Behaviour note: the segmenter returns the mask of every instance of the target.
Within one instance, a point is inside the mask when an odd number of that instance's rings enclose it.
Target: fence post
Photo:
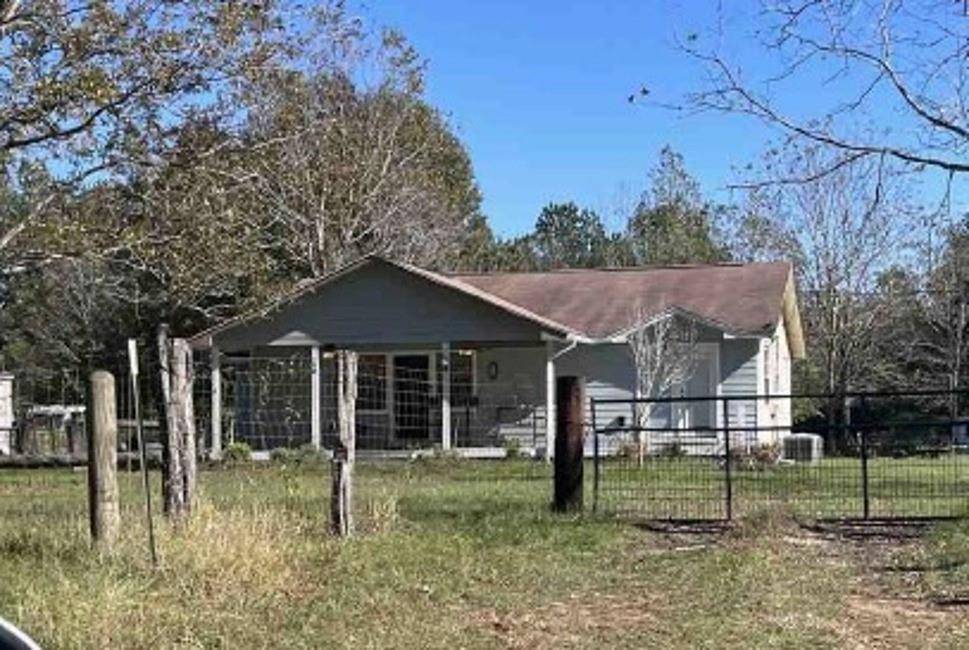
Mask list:
[[[211,391],[210,400],[211,404],[210,411],[211,423],[210,458],[219,461],[222,457],[222,375],[221,368],[222,356],[218,347],[213,346],[211,350],[211,362],[210,375]]]
[[[111,550],[117,539],[120,526],[119,499],[117,479],[117,408],[114,376],[107,371],[99,370],[92,373],[90,377],[89,411],[90,427],[88,438],[88,483],[90,528],[93,541],[103,550]]]
[[[723,419],[724,445],[725,491],[725,512],[727,521],[732,521],[732,501],[733,497],[732,490],[731,447],[731,436],[729,416],[729,398],[723,397]]]
[[[594,513],[598,512],[599,493],[600,485],[600,458],[599,435],[597,425],[595,398],[591,398],[590,403],[591,431],[593,438],[594,463],[593,490],[593,505],[592,509]]]
[[[181,446],[175,409],[173,403],[172,391],[173,385],[171,370],[171,352],[168,335],[168,325],[163,323],[158,327],[157,342],[159,361],[159,371],[164,412],[165,431],[162,440],[163,445],[162,484],[163,509],[166,515],[172,516],[180,513],[182,509],[182,489]]]
[[[173,344],[173,352],[174,362],[172,366],[173,378],[172,393],[178,426],[178,434],[180,441],[182,480],[181,487],[182,495],[181,502],[182,512],[186,514],[191,511],[194,499],[197,468],[197,455],[196,426],[193,395],[194,377],[192,351],[185,339],[174,339]]]
[[[863,422],[862,426],[858,427],[858,431],[860,438],[860,449],[862,492],[863,518],[866,520],[870,518],[870,495],[868,457],[868,436]],[[844,401],[844,413],[843,417],[844,427],[844,437],[847,442],[852,433],[851,403],[852,399],[846,397]]]
[[[342,350],[336,353],[337,373],[337,405],[339,428],[338,440],[333,453],[331,500],[331,524],[334,534],[341,537],[349,537],[353,531],[352,506],[352,477],[355,454],[355,407],[357,388],[357,353],[352,351]]]
[[[578,376],[557,377],[556,394],[556,434],[554,457],[554,490],[553,509],[559,512],[582,510],[583,504],[583,451],[583,416],[584,394],[583,379]]]

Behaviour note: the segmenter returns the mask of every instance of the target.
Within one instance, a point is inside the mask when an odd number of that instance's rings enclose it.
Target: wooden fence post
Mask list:
[[[347,537],[353,534],[352,501],[352,479],[355,454],[355,407],[357,388],[357,353],[352,351],[340,350],[337,354],[337,404],[339,427],[339,438],[333,453],[331,500],[331,522],[333,533],[341,537]]]
[[[159,368],[164,415],[165,429],[162,439],[163,452],[162,467],[162,494],[165,514],[171,516],[179,514],[182,509],[182,491],[180,439],[178,433],[178,423],[172,399],[171,353],[168,335],[168,325],[160,324],[158,331],[157,343],[159,359]]]
[[[158,341],[159,361],[162,393],[165,410],[166,431],[164,436],[163,485],[164,511],[171,516],[179,516],[190,512],[192,504],[196,479],[196,428],[193,399],[193,384],[194,380],[191,349],[184,339],[169,341],[167,325],[159,326]]]
[[[584,419],[583,415],[584,397],[584,381],[580,377],[564,376],[557,379],[556,390],[556,443],[554,453],[554,510],[561,512],[582,510],[583,505],[583,487]]]
[[[185,339],[174,339],[172,346],[172,398],[178,430],[181,456],[180,462],[181,470],[181,506],[184,515],[192,510],[196,481],[197,457],[196,427],[193,396],[194,374],[191,348]]]
[[[120,526],[119,497],[117,478],[117,408],[114,376],[106,371],[95,371],[90,375],[88,454],[88,479],[90,528],[93,541],[101,550],[110,550],[116,542]]]

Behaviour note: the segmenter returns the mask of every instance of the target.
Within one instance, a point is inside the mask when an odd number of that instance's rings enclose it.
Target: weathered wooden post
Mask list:
[[[337,401],[339,436],[333,452],[331,506],[331,522],[333,533],[344,538],[353,534],[352,502],[352,479],[355,454],[355,406],[357,390],[357,353],[352,351],[342,350],[336,354],[337,376]]]
[[[193,374],[191,349],[185,340],[179,339],[169,342],[167,325],[159,326],[158,343],[161,388],[165,409],[166,433],[164,437],[163,481],[164,512],[172,517],[187,514],[191,509],[196,478],[196,428],[193,399]]]
[[[583,416],[584,394],[584,380],[578,377],[565,376],[557,378],[556,391],[556,444],[554,452],[554,510],[561,512],[582,510],[583,505],[583,484],[584,420]]]
[[[182,512],[188,514],[192,508],[196,483],[197,463],[196,427],[193,396],[194,375],[191,348],[184,339],[174,339],[172,347],[173,356],[172,373],[172,394],[180,444],[182,481],[181,486],[182,495],[181,500]]]
[[[117,539],[120,526],[119,497],[117,478],[117,409],[114,376],[106,371],[96,371],[91,374],[88,413],[90,423],[88,439],[88,477],[90,528],[93,541],[103,550],[110,550]]]
[[[182,483],[180,440],[176,415],[172,399],[172,387],[171,358],[167,324],[162,323],[158,329],[157,342],[161,392],[164,409],[165,430],[162,439],[162,485],[163,509],[166,515],[176,515],[182,511],[182,491],[180,487]]]

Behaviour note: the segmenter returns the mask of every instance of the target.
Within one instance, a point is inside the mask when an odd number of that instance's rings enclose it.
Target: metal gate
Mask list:
[[[595,510],[652,519],[682,520],[727,520],[759,509],[780,508],[803,519],[904,519],[965,517],[969,512],[969,418],[951,417],[958,409],[962,394],[951,391],[920,391],[916,392],[860,392],[836,396],[823,394],[747,395],[643,399],[592,399],[590,405],[594,456],[593,499]]]

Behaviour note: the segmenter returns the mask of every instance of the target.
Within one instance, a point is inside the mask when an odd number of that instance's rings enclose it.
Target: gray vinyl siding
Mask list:
[[[758,355],[760,339],[724,339],[721,345],[721,395],[726,396],[752,396],[758,394]],[[735,431],[749,431],[749,436],[754,436],[757,423],[758,399],[744,399],[729,402],[729,421],[731,429]]]
[[[242,350],[270,344],[306,345],[315,343],[348,347],[417,345],[447,341],[457,344],[464,342],[486,343],[541,342],[541,327],[476,298],[379,261],[374,261],[325,285],[261,319],[216,334],[214,344],[225,350]]]

